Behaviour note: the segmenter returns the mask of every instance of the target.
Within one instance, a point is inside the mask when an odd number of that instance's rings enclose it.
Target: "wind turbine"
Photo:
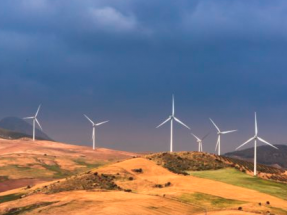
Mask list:
[[[95,129],[96,127],[108,122],[110,121],[105,121],[98,123],[94,123],[88,116],[84,115],[92,124],[93,128],[92,138],[93,142],[93,150],[95,150]]]
[[[39,106],[35,115],[35,116],[30,117],[26,117],[22,119],[32,119],[33,121],[33,141],[35,141],[35,132],[36,122],[42,131],[43,130],[38,120],[37,121],[37,117],[39,113],[39,111],[41,107],[41,105],[39,105]]]
[[[223,131],[224,132],[220,131],[220,130],[216,124],[211,120],[213,119],[210,119],[210,120],[217,130],[218,132],[217,131],[218,137],[217,142],[215,150],[219,149],[218,150],[218,155],[220,155],[221,151],[221,144],[220,146],[221,140],[221,135],[231,133],[236,131],[238,130]]]
[[[209,133],[207,134],[201,139],[195,135],[196,134],[191,133],[195,138],[196,140],[199,145],[199,147],[198,152],[202,152],[203,151],[202,144],[203,140],[209,135]]]
[[[158,126],[155,128],[159,128],[160,127],[169,121],[170,121],[171,128],[170,141],[170,152],[173,152],[173,122],[174,120],[188,129],[191,129],[177,118],[175,116],[174,98],[174,95],[172,95],[172,115],[170,115],[168,119],[167,119],[162,123]]]
[[[266,144],[276,149],[278,149],[278,148],[271,144],[266,141],[258,136],[258,131],[257,120],[256,111],[255,114],[255,135],[251,138],[235,149],[238,150],[240,148],[253,140],[254,140],[254,176],[258,175],[257,174],[257,140]]]

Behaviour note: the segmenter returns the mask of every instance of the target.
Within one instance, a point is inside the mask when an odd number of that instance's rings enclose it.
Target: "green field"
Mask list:
[[[202,178],[210,179],[222,182],[229,184],[246,188],[255,190],[264,193],[277,197],[282,199],[287,200],[287,184],[279,183],[271,181],[261,179],[257,177],[250,176],[237,170],[229,168],[225,169],[216,170],[202,171],[198,171],[194,172],[190,171],[188,172],[190,175]]]
[[[1,166],[0,169],[0,182],[9,181],[7,180],[14,179],[32,178],[41,179],[58,179],[63,178],[79,173],[95,168],[97,168],[106,164],[106,163],[102,162],[88,163],[83,160],[80,159],[76,160],[71,160],[76,164],[74,165],[79,165],[83,166],[75,169],[71,171],[63,169],[55,162],[57,164],[49,165],[38,162],[39,163],[34,163],[40,167],[36,168],[33,166],[35,164],[28,164],[26,166],[12,165]]]
[[[227,199],[220,197],[202,193],[195,193],[189,194],[185,193],[187,194],[182,194],[179,198],[179,200],[184,202],[186,203],[190,203],[198,206],[202,208],[209,209],[219,209],[228,208],[241,205],[245,203],[247,203],[246,202],[234,200],[232,199]]]

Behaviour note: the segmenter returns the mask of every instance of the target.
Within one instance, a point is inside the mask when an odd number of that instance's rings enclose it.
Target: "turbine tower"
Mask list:
[[[217,130],[218,132],[217,131],[218,137],[216,146],[215,151],[218,149],[218,155],[221,155],[221,144],[220,146],[221,142],[221,135],[231,133],[236,131],[238,130],[224,131],[222,133],[218,127],[212,120],[211,118],[210,120]]]
[[[203,152],[202,143],[205,138],[209,135],[209,133],[205,135],[202,139],[198,138],[195,134],[191,133],[195,138],[199,146],[198,152]]]
[[[43,130],[38,120],[37,121],[37,117],[39,113],[41,106],[40,104],[39,106],[35,115],[35,116],[30,117],[26,117],[22,119],[32,119],[33,121],[33,141],[35,141],[35,128],[36,130],[35,126],[36,128],[36,122],[42,131]]]
[[[158,126],[155,128],[159,128],[160,127],[169,121],[170,121],[171,128],[170,141],[170,152],[173,152],[173,122],[174,120],[188,129],[190,129],[189,127],[182,122],[177,118],[175,116],[174,98],[174,97],[172,94],[172,115],[162,123]]]
[[[106,121],[98,123],[94,123],[88,116],[84,115],[92,124],[93,128],[92,138],[93,142],[93,150],[95,150],[95,131],[96,127],[108,122],[110,121]]]
[[[238,150],[240,148],[253,140],[254,140],[254,176],[258,175],[257,174],[257,140],[266,144],[276,149],[278,149],[278,148],[271,144],[266,141],[258,136],[258,129],[257,122],[256,111],[255,114],[255,135],[251,138],[235,149]]]

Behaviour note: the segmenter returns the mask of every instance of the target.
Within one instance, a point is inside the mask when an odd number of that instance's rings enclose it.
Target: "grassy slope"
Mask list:
[[[222,209],[240,205],[246,203],[241,201],[231,199],[227,199],[220,197],[202,193],[194,193],[190,194],[184,193],[186,194],[182,194],[179,198],[179,200],[183,201],[183,202],[195,204],[203,208],[210,209]]]
[[[25,167],[17,165],[9,165],[0,167],[0,182],[2,182],[6,181],[10,179],[35,178],[40,179],[55,179],[64,178],[80,172],[83,172],[93,168],[96,168],[102,166],[106,164],[105,162],[100,162],[88,163],[85,161],[81,159],[77,159],[73,160],[71,158],[71,162],[74,162],[76,166],[77,165],[81,165],[83,167],[76,168],[75,170],[71,171],[63,169],[55,162],[54,163],[56,164],[52,165],[48,165],[43,163],[36,162],[33,164],[43,167],[43,169],[36,168],[31,164],[27,164]],[[54,162],[54,159],[50,159],[53,160]]]
[[[234,169],[229,168],[227,169],[214,170],[206,171],[201,171],[195,172],[189,171],[188,173],[191,175],[198,177],[210,179],[222,182],[229,184],[255,190],[264,193],[281,198],[282,199],[287,200],[287,184],[279,183],[265,180],[255,177],[250,176],[246,174]]]

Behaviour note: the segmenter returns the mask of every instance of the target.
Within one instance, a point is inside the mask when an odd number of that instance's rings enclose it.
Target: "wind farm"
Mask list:
[[[287,83],[286,62],[287,50],[287,2],[282,0],[240,1],[221,0],[217,1],[206,0],[125,1],[84,0],[78,1],[20,0],[0,1],[0,215],[287,215]]]
[[[33,138],[0,139],[1,146],[0,151],[1,158],[0,173],[0,214],[10,214],[14,211],[32,214],[41,213],[45,214],[64,213],[72,213],[89,214],[92,210],[102,215],[113,214],[156,214],[160,213],[169,214],[243,214],[250,215],[268,211],[275,214],[283,215],[287,213],[286,201],[287,185],[287,169],[257,163],[257,141],[262,142],[275,149],[279,147],[273,145],[258,136],[257,116],[255,112],[255,135],[235,149],[237,150],[254,140],[254,162],[221,155],[221,135],[232,133],[238,130],[221,131],[212,119],[208,119],[216,129],[217,140],[216,145],[217,154],[204,152],[203,147],[203,140],[207,145],[214,142],[210,140],[206,141],[211,132],[200,138],[191,132],[198,145],[198,150],[178,152],[173,149],[173,121],[177,122],[189,130],[191,128],[175,117],[175,106],[174,95],[172,95],[172,115],[157,127],[158,128],[170,121],[171,126],[170,152],[148,153],[135,153],[98,147],[103,143],[96,143],[96,128],[110,121],[104,121],[96,123],[84,114],[85,118],[92,124],[92,135],[93,147],[84,147],[35,138],[35,125],[39,123],[37,119],[40,109],[40,105],[35,115],[23,119],[32,119],[33,129]],[[122,200],[134,203],[126,210]],[[93,206],[86,204],[87,201],[93,203]],[[80,194],[81,199],[73,199]],[[94,204],[102,199],[101,204]],[[241,195],[233,195],[235,191]],[[53,202],[49,199],[52,194]]]

